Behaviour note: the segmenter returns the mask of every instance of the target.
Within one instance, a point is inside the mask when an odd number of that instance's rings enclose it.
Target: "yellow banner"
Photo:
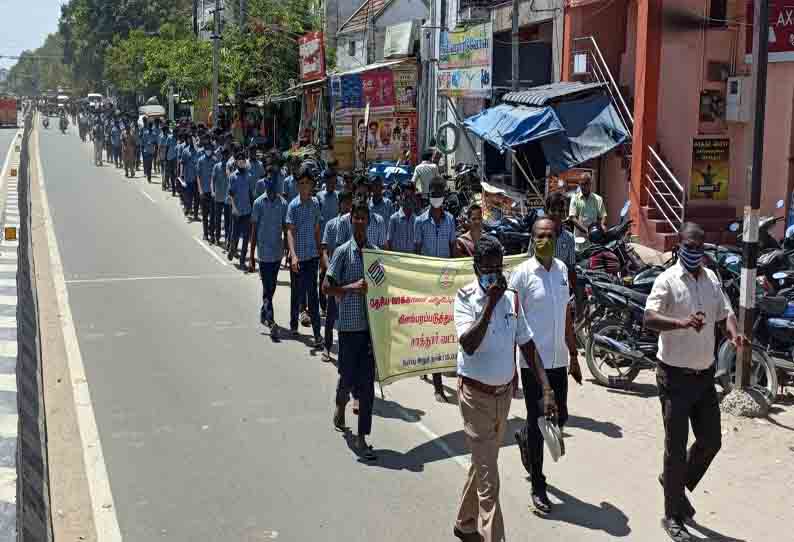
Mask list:
[[[380,384],[386,385],[403,378],[456,370],[458,346],[453,314],[455,296],[458,290],[475,279],[472,258],[447,259],[373,250],[364,250],[365,277],[368,285],[367,302],[368,317]],[[504,258],[505,274],[509,279],[509,272],[526,259],[527,255],[517,255]]]

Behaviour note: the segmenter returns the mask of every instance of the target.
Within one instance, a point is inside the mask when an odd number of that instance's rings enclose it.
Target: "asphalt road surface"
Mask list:
[[[56,130],[40,131],[40,148],[44,178],[70,301],[122,534],[126,541],[179,540],[189,541],[330,540],[449,540],[463,475],[460,458],[444,454],[445,443],[434,441],[412,411],[389,401],[378,401],[372,441],[384,454],[372,467],[359,463],[331,422],[336,370],[299,341],[286,340],[274,345],[257,320],[261,296],[258,275],[246,275],[228,263],[218,249],[202,244],[200,223],[187,224],[176,201],[160,189],[159,180],[149,185],[140,177],[131,182],[112,166],[93,167],[90,149],[71,128],[67,136]],[[277,321],[286,325],[289,303],[288,276],[282,272],[277,297]],[[429,396],[429,385],[417,388]],[[349,411],[348,425],[356,423]]]

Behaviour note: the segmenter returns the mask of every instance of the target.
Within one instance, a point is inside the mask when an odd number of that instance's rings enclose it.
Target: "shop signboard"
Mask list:
[[[311,32],[299,38],[299,52],[301,76],[302,81],[309,81],[321,79],[325,77],[325,56],[322,32]]]
[[[398,111],[416,111],[417,81],[417,70],[415,66],[408,66],[407,68],[395,69],[393,71],[395,99],[395,106]]]
[[[383,68],[360,73],[364,102],[369,104],[373,112],[378,112],[381,110],[393,108],[395,96],[394,89],[393,73],[391,69]]]
[[[769,14],[768,49],[768,62],[794,61],[794,0],[769,0],[768,10]],[[753,27],[754,9],[753,0],[747,0],[747,23],[745,27],[746,47],[746,62],[752,62]]]
[[[447,32],[441,32],[440,41],[440,49],[438,65],[438,83],[439,91],[447,95],[467,97],[486,97],[490,96],[492,85],[492,63],[493,43],[492,22],[487,22]]]
[[[693,140],[692,167],[690,185],[690,199],[728,200],[730,173],[730,141],[726,138],[713,138],[699,138]]]

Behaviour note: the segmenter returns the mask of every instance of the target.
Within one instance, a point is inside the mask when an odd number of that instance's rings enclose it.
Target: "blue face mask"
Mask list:
[[[678,252],[678,258],[684,268],[690,272],[696,272],[701,266],[703,261],[704,255],[703,249],[690,249],[683,245],[680,245]]]
[[[478,279],[480,285],[483,290],[487,292],[490,287],[497,282],[500,274],[501,273],[495,272],[493,273],[481,274]]]

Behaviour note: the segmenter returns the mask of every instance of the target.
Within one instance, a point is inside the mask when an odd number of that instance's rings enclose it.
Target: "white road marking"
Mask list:
[[[218,254],[207,245],[201,238],[196,236],[192,238],[207,252],[220,263],[225,266],[228,266],[228,262],[226,261]]]
[[[83,284],[102,283],[125,282],[143,281],[166,280],[197,279],[214,279],[237,278],[243,278],[243,275],[229,273],[224,274],[192,275],[175,275],[153,276],[116,277],[112,277],[85,279],[73,279],[65,280],[65,284]]]
[[[37,152],[36,161],[38,169],[44,219],[56,296],[61,319],[62,328],[79,429],[97,537],[98,542],[121,542],[122,538],[108,476],[86,376],[75,327],[69,303],[62,265],[47,198],[40,152]],[[38,151],[39,132],[35,130]]]
[[[147,199],[153,203],[157,203],[155,201],[145,190],[141,189],[140,191]]]

